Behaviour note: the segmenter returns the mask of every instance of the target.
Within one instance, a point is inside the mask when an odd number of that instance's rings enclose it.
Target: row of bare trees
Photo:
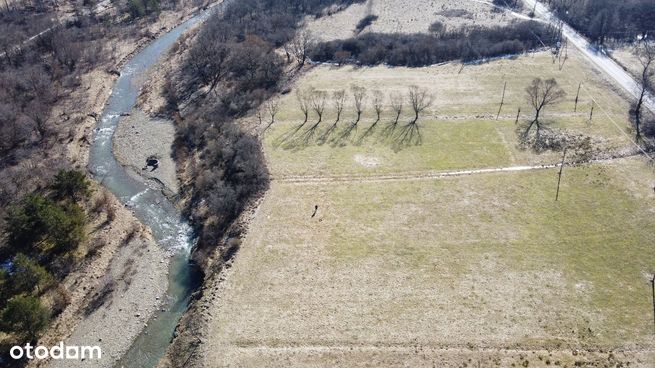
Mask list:
[[[316,89],[312,87],[296,90],[295,96],[298,107],[303,117],[301,124],[285,135],[282,140],[287,141],[294,137],[310,120],[311,115],[315,115],[316,119],[300,137],[302,141],[306,142],[315,135],[315,131],[325,119],[325,113],[329,106],[336,116],[319,141],[323,141],[334,131],[341,120],[348,101],[354,115],[353,119],[346,127],[342,134],[341,139],[348,137],[352,131],[356,129],[366,110],[370,109],[374,112],[375,119],[360,138],[362,140],[371,134],[381,120],[385,108],[390,108],[392,115],[390,123],[385,129],[385,133],[392,133],[399,126],[403,112],[411,112],[411,118],[401,131],[397,141],[402,142],[416,136],[420,136],[418,123],[425,112],[434,102],[434,95],[424,88],[413,85],[409,87],[406,93],[400,93],[396,91],[386,94],[378,89],[368,90],[363,86],[352,85],[349,91],[342,89],[330,92]],[[526,99],[532,110],[533,114],[531,119],[521,124],[519,131],[520,138],[525,142],[532,140],[534,144],[539,144],[541,135],[547,125],[547,121],[543,121],[543,114],[546,109],[558,103],[567,95],[555,79],[547,79],[535,78],[525,90]],[[261,123],[265,112],[270,118],[266,130],[272,125],[279,110],[279,102],[275,100],[268,103],[258,114]]]
[[[312,111],[317,117],[316,125],[320,124],[323,120],[327,105],[331,106],[336,115],[333,125],[340,122],[347,100],[350,99],[356,116],[352,124],[357,126],[370,103],[375,115],[374,125],[380,121],[385,106],[390,106],[394,114],[393,124],[397,125],[403,112],[407,108],[412,111],[413,117],[409,124],[417,124],[421,116],[427,108],[431,106],[435,97],[426,89],[414,85],[409,87],[408,91],[404,94],[397,92],[393,92],[387,96],[380,90],[368,90],[364,87],[355,85],[350,88],[350,93],[343,89],[337,90],[331,93],[311,87],[306,89],[300,89],[296,91],[296,99],[303,118],[302,126],[308,122]],[[274,112],[271,116],[271,121],[273,121],[278,110],[277,103],[270,103],[266,106],[269,112]]]

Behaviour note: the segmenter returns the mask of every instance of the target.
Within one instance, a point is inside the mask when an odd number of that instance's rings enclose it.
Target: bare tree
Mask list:
[[[640,92],[637,100],[633,107],[631,112],[634,118],[636,134],[636,140],[641,140],[642,109],[644,100],[649,90],[652,90],[653,84],[653,75],[655,75],[655,47],[645,40],[643,40],[637,48],[635,53],[642,67]]]
[[[396,92],[395,92],[390,95],[390,100],[391,106],[395,114],[395,118],[393,124],[394,128],[397,125],[404,106],[404,99],[402,95]]]
[[[374,90],[372,94],[373,98],[372,102],[376,115],[376,120],[374,124],[373,125],[377,124],[377,122],[379,122],[381,114],[383,107],[385,95],[379,90]]]
[[[271,100],[266,103],[265,108],[270,118],[270,120],[268,124],[264,130],[266,130],[272,126],[274,124],[276,115],[279,111],[279,101],[277,100]],[[260,122],[261,124],[261,120],[260,118]]]
[[[353,86],[351,88],[353,96],[355,109],[356,109],[357,116],[356,121],[352,124],[356,125],[360,120],[364,109],[365,99],[367,95],[367,92],[365,88],[360,86]]]
[[[543,109],[556,103],[565,97],[566,95],[565,91],[560,87],[555,79],[542,80],[541,78],[535,78],[526,89],[526,98],[535,111],[535,115],[532,121],[528,123],[524,133],[526,136],[535,125],[536,129],[536,135],[538,140],[542,125],[539,119]]]
[[[217,35],[209,32],[202,32],[196,44],[190,51],[184,67],[189,71],[193,79],[198,81],[201,85],[209,87],[208,93],[212,92],[229,71],[231,51],[230,47],[223,39],[221,35]],[[197,87],[192,82],[187,88],[189,93],[193,93]]]
[[[413,120],[410,124],[415,124],[417,123],[421,113],[433,103],[434,97],[425,89],[420,88],[414,85],[409,87],[409,94],[408,94],[410,106],[411,106],[413,110],[415,115]]]
[[[266,108],[268,113],[270,117],[270,123],[268,124],[272,125],[275,121],[275,117],[279,111],[279,101],[277,100],[271,100],[266,104]]]
[[[290,51],[295,57],[300,69],[304,65],[307,59],[309,51],[312,47],[315,41],[312,35],[309,31],[305,30],[296,35],[298,36],[292,40],[289,46]]]
[[[310,109],[309,96],[311,95],[312,91],[313,90],[305,90],[299,89],[297,90],[296,91],[296,98],[298,102],[299,106],[300,109],[304,116],[303,126],[308,120],[309,110]]]
[[[376,113],[376,119],[370,127],[363,134],[358,141],[358,144],[361,144],[368,136],[372,134],[375,128],[379,122],[383,108],[384,100],[384,93],[378,90],[374,90],[372,93],[372,104]]]
[[[339,122],[345,103],[345,97],[346,95],[344,90],[338,90],[332,93],[332,102],[335,109],[337,115],[335,120],[335,124]]]
[[[327,92],[318,90],[313,90],[310,96],[310,104],[313,111],[317,114],[318,118],[316,125],[320,124],[322,120],[323,115],[325,108],[327,97]]]
[[[334,132],[341,117],[345,104],[346,95],[345,90],[341,89],[333,92],[331,98],[333,106],[336,112],[336,118],[332,125],[319,137],[318,141],[319,145],[325,143],[330,135]]]

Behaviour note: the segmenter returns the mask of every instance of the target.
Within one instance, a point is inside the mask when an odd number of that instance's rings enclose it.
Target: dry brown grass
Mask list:
[[[428,32],[428,27],[435,21],[440,21],[448,28],[476,25],[489,26],[503,25],[511,22],[514,18],[507,14],[499,12],[492,12],[491,5],[473,1],[443,0],[396,0],[392,1],[370,0],[364,3],[353,5],[343,11],[317,19],[308,19],[307,27],[315,37],[325,41],[353,37],[355,33],[355,26],[359,20],[369,14],[377,15],[379,17],[371,26],[366,28],[364,32],[376,32],[391,33],[398,32],[405,33]]]
[[[303,357],[321,366],[330,366],[336,354],[338,365],[361,364],[362,352],[379,351],[387,367],[407,350],[471,348],[476,358],[475,350],[483,348],[552,349],[634,349],[641,351],[629,359],[634,365],[647,367],[634,358],[655,348],[652,332],[652,298],[647,277],[653,270],[652,233],[644,230],[652,227],[655,196],[650,188],[655,178],[641,159],[632,159],[609,164],[567,169],[560,202],[553,201],[557,170],[469,176],[436,180],[326,184],[274,184],[263,203],[230,273],[219,292],[221,298],[209,312],[214,318],[207,331],[206,362],[213,367],[223,364],[274,366]],[[318,216],[310,218],[315,204],[319,205]]]

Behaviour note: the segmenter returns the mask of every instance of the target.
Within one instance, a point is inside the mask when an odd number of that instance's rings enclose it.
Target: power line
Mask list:
[[[601,111],[612,123],[617,129],[620,133],[627,137],[629,142],[636,147],[651,161],[655,162],[655,159],[649,155],[647,151],[644,150],[642,146],[638,145],[637,143],[633,141],[632,136],[628,135],[621,127],[609,114],[601,104],[593,97],[585,85],[583,89],[587,95],[598,107]]]

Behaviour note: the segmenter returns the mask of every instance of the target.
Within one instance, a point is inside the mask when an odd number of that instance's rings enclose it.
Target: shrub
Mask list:
[[[31,294],[35,289],[39,295],[53,283],[53,276],[43,267],[33,260],[21,253],[20,253],[13,258],[10,277],[10,281],[13,293],[18,294],[24,293]]]
[[[84,228],[86,217],[83,211],[78,205],[70,203],[59,204],[38,194],[31,194],[26,197],[19,206],[12,207],[6,219],[7,229],[10,241],[18,251],[24,251],[28,253],[51,251],[55,253],[61,253],[74,250],[85,237]]]
[[[440,33],[445,30],[445,26],[442,22],[438,21],[434,21],[429,27],[429,31],[436,34]]]
[[[493,0],[492,3],[497,6],[504,7],[512,9],[517,9],[521,7],[521,0]]]
[[[372,15],[372,14],[366,16],[359,21],[356,26],[356,32],[359,33],[369,26],[375,21],[379,18],[377,15]]]
[[[137,18],[154,13],[159,11],[160,5],[160,0],[129,0],[127,4],[127,8],[129,13],[133,18]]]
[[[547,26],[533,21],[526,21],[502,27],[483,28],[479,27],[471,29],[462,28],[437,34],[390,34],[370,33],[349,39],[320,43],[311,51],[310,55],[313,60],[323,62],[337,62],[337,51],[348,51],[351,55],[351,60],[366,65],[374,65],[383,63],[394,66],[400,66],[419,67],[459,59],[467,61],[520,53],[536,48],[541,47],[540,39],[546,42],[553,41],[557,38],[554,30]]]
[[[2,330],[8,333],[15,333],[28,338],[30,340],[35,340],[40,332],[46,327],[49,321],[50,314],[47,308],[43,306],[39,299],[31,296],[18,295],[12,298],[8,301],[6,306],[0,314],[2,318],[1,323]]]
[[[51,185],[54,192],[54,196],[59,199],[67,199],[78,200],[82,198],[87,198],[90,194],[90,184],[84,173],[74,170],[60,170],[54,178],[54,183]]]
[[[71,296],[69,291],[61,284],[57,286],[52,297],[52,311],[53,315],[58,315],[65,310],[65,308],[69,305],[71,301]]]
[[[9,274],[7,270],[3,268],[0,268],[0,308],[2,308],[6,301],[10,298],[11,294],[11,289],[10,285]]]

